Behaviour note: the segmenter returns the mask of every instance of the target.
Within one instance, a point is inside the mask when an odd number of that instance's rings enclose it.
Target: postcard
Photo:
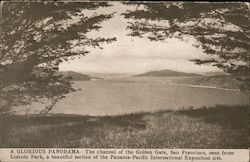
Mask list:
[[[54,161],[159,161],[202,162],[206,161],[223,162],[249,162],[249,95],[250,19],[250,2],[225,2],[143,1],[59,1],[23,1],[1,1],[0,18],[1,49],[0,58],[0,162]]]

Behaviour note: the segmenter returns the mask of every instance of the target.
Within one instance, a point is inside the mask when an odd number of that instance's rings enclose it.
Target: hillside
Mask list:
[[[0,142],[0,148],[36,148],[40,147],[45,148],[109,148],[170,148],[181,148],[186,147],[194,149],[223,148],[223,149],[238,148],[248,148],[248,131],[249,105],[241,106],[226,106],[218,105],[214,107],[205,107],[197,109],[190,109],[173,111],[169,110],[149,113],[142,113],[126,114],[118,116],[106,116],[102,117],[74,115],[70,116],[56,114],[48,116],[44,115],[34,116],[16,116],[10,115],[2,116],[1,121],[9,124],[2,124],[0,128],[2,137],[5,139]],[[201,141],[210,141],[208,142],[199,142]],[[170,129],[172,131],[166,131]]]
[[[191,73],[180,72],[176,71],[168,70],[162,70],[158,71],[152,71],[137,75],[135,76],[144,76],[159,77],[171,77],[186,76],[200,76],[199,74]]]
[[[56,74],[61,75],[63,75],[65,77],[71,77],[73,81],[84,81],[94,79],[90,76],[85,74],[77,73],[79,72],[67,71],[61,71]]]

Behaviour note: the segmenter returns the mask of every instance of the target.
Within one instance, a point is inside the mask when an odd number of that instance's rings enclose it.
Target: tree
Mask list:
[[[191,60],[198,64],[210,64],[217,67],[234,76],[243,84],[239,87],[243,91],[249,91],[249,76],[250,40],[250,4],[245,2],[237,3],[223,2],[225,3],[205,3],[197,2],[193,3],[185,2],[172,2],[150,3],[142,3],[124,2],[124,4],[141,6],[135,11],[130,11],[124,14],[126,18],[135,20],[127,27],[132,31],[131,36],[146,37],[153,41],[159,41],[174,37],[182,39],[188,37],[194,37],[197,41],[194,45],[197,47],[202,47],[205,53],[211,57],[204,59],[197,59]]]
[[[94,14],[91,16],[86,16],[83,11],[88,10],[94,10],[103,7],[107,7],[110,5],[105,2],[64,2],[9,2],[5,1],[2,7],[1,30],[1,39],[0,46],[1,50],[0,57],[0,114],[11,113],[15,110],[11,109],[15,106],[26,105],[36,102],[46,103],[46,108],[40,113],[45,113],[51,110],[57,101],[63,98],[65,94],[74,91],[68,78],[56,74],[60,63],[79,56],[86,55],[89,51],[85,50],[87,46],[100,47],[100,44],[105,42],[109,43],[115,40],[115,38],[88,38],[86,34],[91,31],[101,29],[100,23],[112,17],[112,14]]]

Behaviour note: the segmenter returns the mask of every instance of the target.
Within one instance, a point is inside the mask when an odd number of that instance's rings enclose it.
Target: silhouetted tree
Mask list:
[[[85,15],[84,10],[94,10],[103,7],[107,7],[110,5],[105,2],[64,2],[9,2],[5,1],[3,5],[1,1],[2,12],[1,21],[1,39],[0,46],[1,50],[0,57],[0,113],[9,113],[13,112],[13,106],[26,105],[36,102],[46,103],[46,108],[41,112],[44,113],[50,111],[57,101],[64,97],[64,95],[74,90],[69,79],[55,74],[58,70],[58,65],[62,62],[88,53],[86,46],[100,47],[101,43],[114,41],[116,38],[95,38],[97,39],[88,38],[86,34],[91,31],[101,29],[100,23],[112,17],[112,14],[107,15],[101,14],[94,14],[90,16]]]
[[[250,45],[250,4],[245,2],[237,3],[223,2],[225,3],[203,3],[197,2],[193,3],[185,2],[172,2],[150,3],[143,3],[123,2],[126,4],[138,6],[136,11],[129,11],[124,14],[125,18],[134,19],[127,28],[132,30],[131,35],[133,36],[146,37],[154,41],[159,41],[174,37],[182,39],[186,37],[193,37],[198,41],[194,45],[198,47],[202,47],[205,53],[211,57],[204,59],[197,59],[191,60],[198,64],[212,64],[212,65],[222,69],[226,72],[231,74],[241,81],[242,85],[240,87],[242,91],[249,90],[249,74],[250,70],[249,67]]]

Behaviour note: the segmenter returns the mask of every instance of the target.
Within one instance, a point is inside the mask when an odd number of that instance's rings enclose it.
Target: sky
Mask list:
[[[189,41],[182,41],[176,38],[168,39],[164,42],[155,41],[151,41],[145,38],[140,38],[128,36],[130,31],[126,28],[130,20],[125,19],[121,14],[129,10],[136,9],[133,7],[124,5],[119,2],[112,2],[113,6],[107,8],[103,8],[86,13],[90,15],[95,13],[111,13],[115,12],[114,16],[110,19],[101,23],[102,28],[98,31],[92,31],[88,33],[88,36],[92,38],[101,37],[116,37],[117,41],[107,44],[102,45],[103,49],[89,48],[90,53],[74,60],[62,63],[60,66],[60,71],[74,71],[84,73],[113,73],[136,74],[157,70],[162,70],[166,69],[185,72],[195,72],[199,73],[206,72],[220,71],[219,69],[210,65],[196,65],[189,60],[196,58],[204,58],[208,56],[202,52],[202,49],[197,48],[192,45],[194,40],[190,39]]]

